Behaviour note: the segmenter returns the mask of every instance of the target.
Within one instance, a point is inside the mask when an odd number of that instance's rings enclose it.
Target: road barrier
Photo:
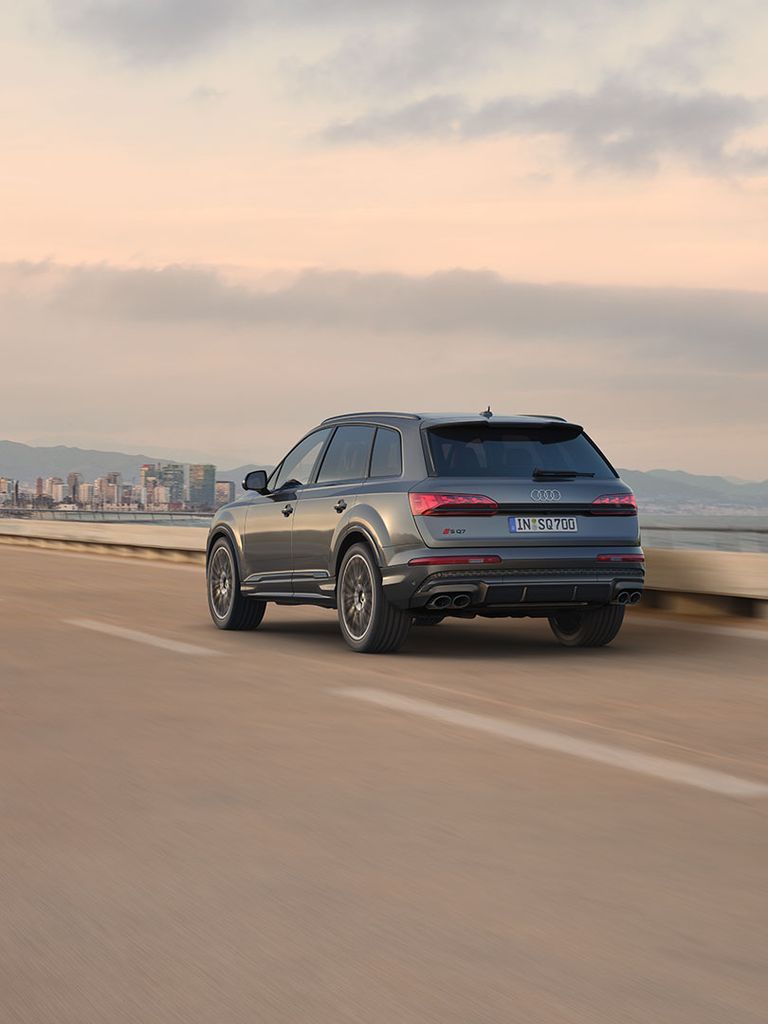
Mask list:
[[[647,579],[644,603],[646,607],[659,608],[685,614],[723,614],[768,618],[768,554],[683,549],[646,549]],[[6,544],[79,551],[95,554],[162,560],[203,566],[207,528],[187,527],[61,522],[0,519],[0,544]]]

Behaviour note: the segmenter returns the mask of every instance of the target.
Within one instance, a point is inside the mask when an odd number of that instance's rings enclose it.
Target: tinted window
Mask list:
[[[303,440],[287,455],[277,473],[272,489],[279,490],[289,481],[294,480],[303,485],[307,483],[310,478],[320,452],[330,432],[329,428],[314,432]]]
[[[399,433],[393,429],[383,428],[378,428],[375,437],[371,461],[370,477],[400,476],[402,472],[402,463],[401,442]]]
[[[341,426],[336,431],[324,457],[317,483],[360,480],[367,475],[369,457],[375,428],[363,426]]]
[[[566,426],[516,428],[461,426],[436,428],[429,431],[429,443],[437,475],[451,477],[483,477],[532,479],[534,469],[594,474],[596,478],[615,479],[612,470],[584,434]]]

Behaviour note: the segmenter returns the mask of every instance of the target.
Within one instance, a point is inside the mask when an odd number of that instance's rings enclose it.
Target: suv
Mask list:
[[[396,651],[404,642],[412,624],[434,624],[446,617],[545,617],[561,645],[591,647],[607,645],[620,630],[626,605],[639,602],[645,576],[635,497],[581,426],[553,416],[495,416],[489,411],[476,415],[411,414],[384,412],[347,414],[326,419],[293,447],[269,476],[262,470],[250,472],[242,483],[246,496],[216,511],[207,543],[207,593],[212,620],[220,629],[247,629],[259,626],[268,603],[321,606],[337,610],[341,633],[352,650],[368,653]]]

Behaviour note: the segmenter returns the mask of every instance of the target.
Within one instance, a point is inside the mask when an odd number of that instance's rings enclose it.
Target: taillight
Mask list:
[[[596,560],[599,562],[626,562],[643,563],[645,560],[643,554],[598,554]]]
[[[498,509],[498,503],[487,496],[475,494],[433,493],[411,492],[409,496],[410,505],[414,516],[422,516],[483,515],[487,516],[494,515]]]
[[[599,515],[609,515],[613,514],[624,515],[637,515],[637,507],[634,495],[631,493],[607,494],[601,495],[593,500],[592,505],[592,514]]]
[[[408,565],[413,566],[448,565],[496,564],[500,564],[502,561],[501,557],[497,555],[469,555],[465,556],[434,556],[414,558],[409,561]]]

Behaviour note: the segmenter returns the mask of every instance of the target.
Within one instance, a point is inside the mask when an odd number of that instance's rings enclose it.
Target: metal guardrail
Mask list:
[[[95,509],[72,511],[68,510],[17,508],[0,506],[0,518],[5,518],[38,521],[73,522],[101,522],[134,524],[141,523],[183,525],[187,522],[197,526],[209,524],[213,516],[213,512],[175,511],[151,511],[147,510],[123,511]]]

